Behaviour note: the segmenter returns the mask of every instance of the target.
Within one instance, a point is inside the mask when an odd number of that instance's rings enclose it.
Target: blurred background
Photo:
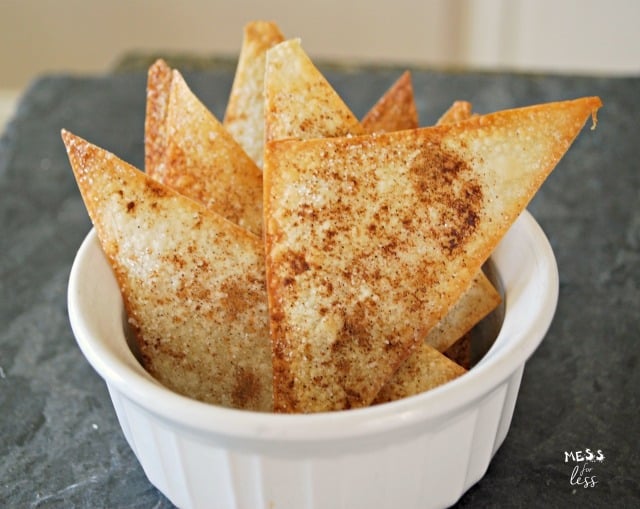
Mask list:
[[[0,127],[29,81],[44,73],[69,72],[86,74],[106,72],[130,53],[190,54],[206,57],[218,55],[236,57],[240,47],[243,27],[248,20],[265,19],[276,21],[286,37],[300,37],[307,52],[315,59],[382,64],[386,63],[461,69],[508,69],[517,71],[620,75],[640,75],[640,2],[633,0],[397,0],[387,2],[372,0],[268,0],[184,0],[180,1],[164,0],[0,0]]]

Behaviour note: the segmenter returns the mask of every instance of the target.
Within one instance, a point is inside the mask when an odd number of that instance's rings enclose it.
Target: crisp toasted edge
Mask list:
[[[164,176],[164,156],[167,142],[166,121],[172,77],[172,70],[163,59],[158,59],[149,67],[147,76],[146,105],[144,132],[145,162],[145,170],[148,175],[157,180],[162,180]]]
[[[472,104],[466,101],[458,100],[453,103],[441,116],[438,120],[436,125],[440,125],[458,122],[466,120],[472,117]]]

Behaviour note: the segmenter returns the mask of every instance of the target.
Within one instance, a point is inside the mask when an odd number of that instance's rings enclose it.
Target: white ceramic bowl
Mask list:
[[[153,379],[138,363],[125,338],[125,317],[121,295],[94,232],[90,232],[77,253],[70,276],[68,295],[69,319],[82,352],[107,384],[122,430],[150,481],[180,508],[319,509],[432,508],[451,506],[484,475],[491,460],[508,432],[525,363],[543,339],[555,311],[558,294],[558,277],[554,254],[542,230],[528,212],[523,213],[491,256],[505,292],[504,322],[495,342],[486,355],[466,375],[434,390],[395,402],[364,409],[309,415],[278,415],[228,409],[198,402],[171,392]]]

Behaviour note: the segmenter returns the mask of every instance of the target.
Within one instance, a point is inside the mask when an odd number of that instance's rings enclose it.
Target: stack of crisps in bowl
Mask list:
[[[299,39],[286,39],[273,22],[248,23],[225,116],[220,121],[192,92],[180,72],[159,59],[148,71],[144,172],[67,130],[62,133],[72,168],[96,231],[86,241],[101,251],[118,290],[127,324],[118,336],[138,363],[136,379],[145,389],[110,389],[123,429],[151,480],[180,507],[252,507],[274,501],[273,507],[387,507],[389,502],[375,485],[395,454],[413,442],[409,432],[419,420],[434,419],[439,430],[446,428],[446,413],[485,399],[491,388],[471,394],[464,382],[489,371],[495,349],[494,384],[507,383],[495,418],[476,410],[474,425],[490,420],[494,439],[481,459],[450,467],[466,477],[438,495],[432,487],[434,507],[454,502],[482,474],[508,427],[520,377],[510,385],[500,359],[501,336],[509,324],[509,281],[499,250],[523,221],[538,241],[544,236],[524,209],[602,102],[594,96],[479,115],[463,100],[455,101],[434,126],[420,127],[409,72],[404,72],[363,118],[357,118],[304,51]],[[172,434],[173,452],[151,453],[154,444],[141,445],[126,400],[134,400],[146,428],[152,415],[169,428],[190,429],[188,438]],[[500,305],[505,306],[504,324],[491,351],[475,367],[469,362],[470,330]],[[76,304],[82,264],[77,258],[70,284],[70,315],[80,346],[99,373],[105,362],[83,339],[91,328]],[[405,461],[403,468],[434,473],[425,451],[441,464],[450,456],[424,437],[434,431],[424,424],[415,459]],[[345,440],[357,448],[341,464],[358,478],[334,493],[328,486],[337,479],[328,464],[343,452]],[[392,482],[383,493],[401,492],[402,507],[419,507],[420,488]],[[455,418],[446,433],[471,448],[478,428],[462,429]],[[301,468],[304,487],[285,484],[285,475]],[[180,488],[165,469],[178,456]],[[240,493],[237,487],[250,477],[253,493]],[[489,278],[487,268],[495,256],[498,278]],[[202,468],[225,480],[208,483]],[[519,374],[526,358],[520,356],[512,372]],[[398,440],[402,448],[383,459]]]

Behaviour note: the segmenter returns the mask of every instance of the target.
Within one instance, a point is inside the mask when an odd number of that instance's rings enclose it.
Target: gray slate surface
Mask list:
[[[442,72],[414,69],[413,76],[422,124],[433,123],[455,98],[471,100],[478,112],[587,95],[600,95],[604,102],[596,132],[584,131],[529,207],[546,232],[555,250],[560,270],[560,299],[557,314],[545,341],[527,364],[510,432],[483,479],[462,497],[457,507],[640,507],[638,437],[640,426],[638,343],[640,336],[640,143],[637,126],[640,115],[640,78],[574,77]],[[90,226],[58,133],[63,127],[142,167],[145,85],[144,71],[94,77],[44,76],[28,88],[0,146],[0,507],[165,508],[172,506],[147,480],[120,432],[105,386],[83,358],[74,341],[67,319],[66,288],[72,257]],[[384,68],[327,68],[327,76],[358,115],[363,115],[403,69]],[[224,65],[222,69],[185,73],[186,81],[221,119],[234,70]],[[593,466],[599,484],[589,490],[569,484],[573,464],[564,462],[564,452],[600,448],[607,459]]]

